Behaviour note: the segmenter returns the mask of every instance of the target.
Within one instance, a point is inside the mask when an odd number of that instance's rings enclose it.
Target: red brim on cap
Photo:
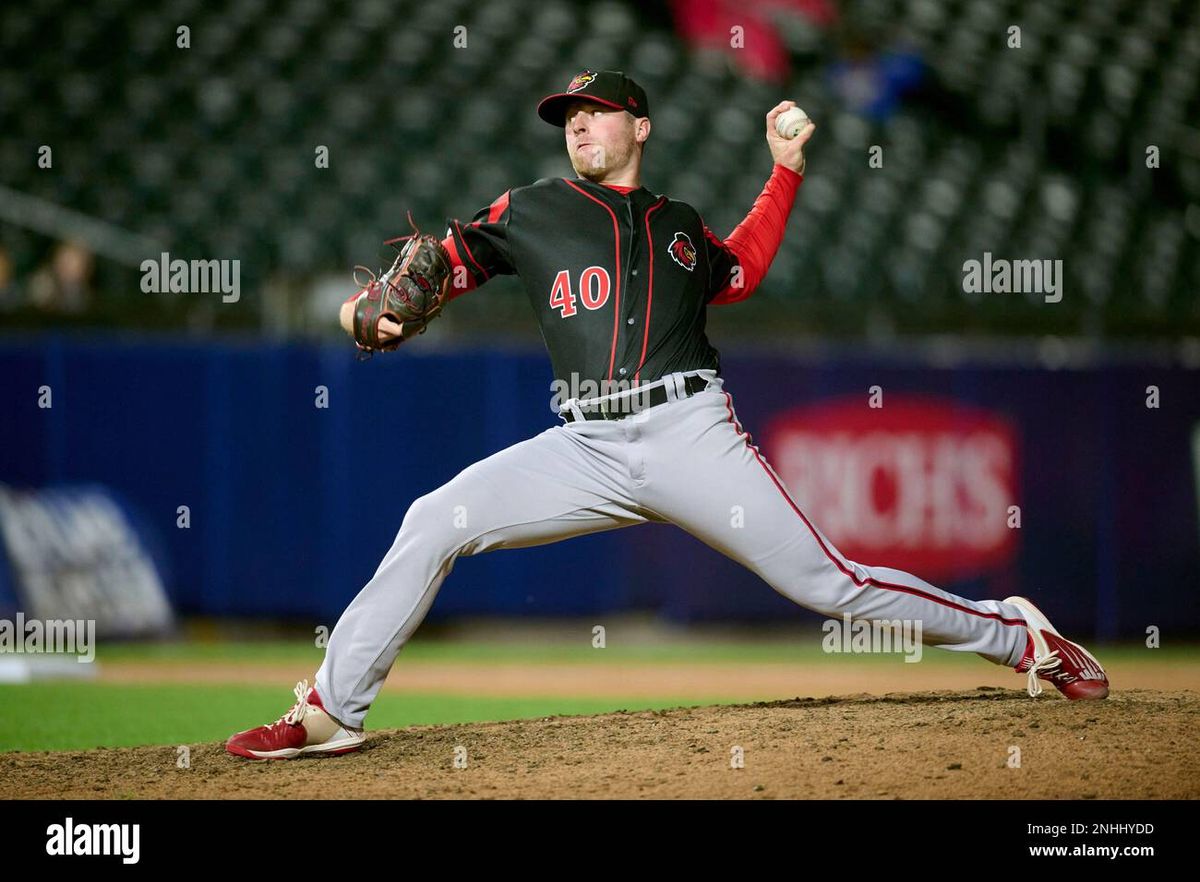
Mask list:
[[[538,104],[537,113],[543,120],[553,125],[565,128],[565,107],[571,100],[590,101],[611,107],[618,110],[625,110],[619,104],[580,92],[573,93],[558,93],[543,98]]]

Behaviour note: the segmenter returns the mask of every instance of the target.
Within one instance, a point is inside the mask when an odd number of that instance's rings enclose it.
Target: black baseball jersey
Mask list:
[[[575,381],[648,383],[672,372],[719,368],[719,354],[705,336],[706,305],[741,279],[735,254],[707,229],[699,213],[689,205],[638,187],[627,194],[583,179],[546,178],[503,194],[466,224],[452,218],[446,235],[477,286],[497,274],[518,274],[534,310],[558,380]]]

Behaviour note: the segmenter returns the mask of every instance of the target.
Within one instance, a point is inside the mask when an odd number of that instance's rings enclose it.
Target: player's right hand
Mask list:
[[[766,139],[774,162],[803,175],[806,165],[803,150],[804,145],[812,136],[816,126],[810,119],[807,125],[792,139],[788,139],[779,134],[775,127],[776,118],[784,112],[797,105],[794,101],[786,100],[779,103],[768,112],[765,119],[766,127]]]

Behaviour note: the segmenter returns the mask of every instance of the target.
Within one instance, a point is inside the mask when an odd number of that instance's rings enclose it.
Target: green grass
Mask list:
[[[158,744],[189,744],[226,739],[230,733],[275,720],[291,705],[290,681],[276,686],[178,684],[162,685],[47,681],[26,685],[0,685],[0,751],[59,750]],[[666,663],[723,664],[778,662],[811,665],[906,666],[901,655],[860,655],[824,654],[817,634],[800,640],[699,640],[623,646],[612,642],[606,650],[592,649],[585,638],[579,644],[417,640],[407,645],[396,663],[425,662],[530,663],[543,664]],[[366,720],[368,729],[398,728],[411,725],[460,723],[728,703],[729,697],[694,698],[490,697],[484,691],[475,696],[382,693]],[[313,676],[324,651],[302,640],[101,644],[97,651],[97,662],[161,662],[295,664],[297,679]],[[1197,648],[1185,646],[1148,650],[1140,644],[1095,647],[1105,666],[1197,664]],[[925,646],[921,666],[974,667],[988,664],[973,654],[946,652]]]
[[[144,745],[179,745],[226,739],[232,733],[279,718],[294,699],[286,689],[267,687],[190,685],[139,685],[71,683],[41,683],[34,685],[0,685],[0,751],[67,750]],[[534,697],[512,698],[382,693],[367,717],[367,729],[386,729],[425,724],[444,724],[600,713],[623,709],[640,710],[721,703],[715,699],[647,699]]]
[[[433,662],[600,663],[616,661],[647,662],[791,662],[817,659],[824,656],[819,645],[807,640],[790,643],[702,642],[655,645],[611,645],[601,650],[592,647],[584,634],[577,644],[554,643],[466,641],[413,641],[403,649],[400,660]],[[320,662],[325,651],[303,641],[231,642],[211,643],[102,644],[97,647],[97,659],[116,661],[188,660],[222,662]]]
[[[432,662],[541,663],[545,664],[630,662],[645,663],[828,663],[834,660],[844,663],[892,665],[904,663],[901,654],[866,655],[826,654],[821,647],[819,633],[797,640],[702,640],[654,645],[622,645],[614,642],[603,649],[594,649],[584,638],[577,644],[554,643],[414,640],[404,647],[396,664],[412,661]],[[288,663],[319,665],[325,651],[306,641],[269,641],[186,642],[98,644],[97,661],[152,661],[157,660],[211,662]],[[1142,645],[1088,645],[1107,663],[1169,663],[1197,660],[1197,647],[1187,645],[1149,650]],[[979,658],[973,654],[942,651],[926,645],[922,653],[922,664],[944,665],[979,664]]]

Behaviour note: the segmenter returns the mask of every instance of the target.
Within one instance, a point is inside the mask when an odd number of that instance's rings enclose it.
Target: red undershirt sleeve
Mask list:
[[[705,235],[710,251],[710,266],[714,267],[710,305],[721,305],[738,302],[749,297],[764,278],[780,246],[797,191],[803,179],[802,174],[775,163],[771,175],[747,216],[726,239],[720,240],[705,226]]]

